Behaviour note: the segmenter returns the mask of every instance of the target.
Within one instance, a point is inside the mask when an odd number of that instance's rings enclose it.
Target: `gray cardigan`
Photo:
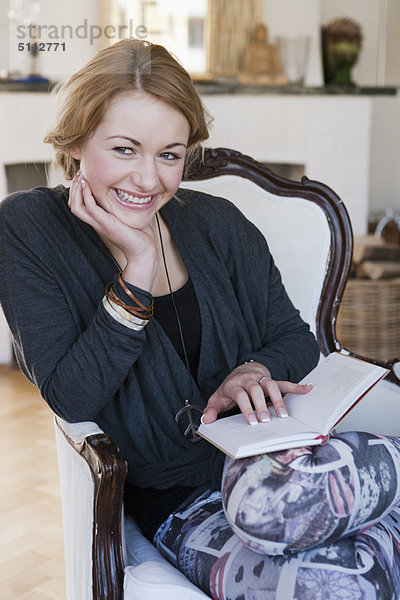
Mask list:
[[[173,419],[190,391],[189,377],[184,364],[155,318],[140,332],[123,327],[106,312],[101,302],[106,284],[116,279],[118,269],[110,253],[94,230],[71,214],[67,205],[69,189],[59,186],[53,189],[40,188],[11,195],[0,204],[0,269],[1,283],[0,300],[12,333],[16,357],[23,372],[36,385],[51,408],[68,422],[94,420],[115,440],[129,464],[129,479],[138,486],[165,488],[177,485],[219,484],[224,456],[207,442],[192,444],[182,434]],[[228,373],[239,363],[252,359],[262,362],[269,368],[274,378],[298,381],[317,363],[319,353],[316,341],[288,298],[263,236],[229,201],[189,190],[179,190],[180,202],[173,198],[162,210],[194,285],[201,316],[201,348],[197,380],[194,384],[194,403],[202,406]],[[147,303],[151,298],[150,294],[131,285],[132,290]]]

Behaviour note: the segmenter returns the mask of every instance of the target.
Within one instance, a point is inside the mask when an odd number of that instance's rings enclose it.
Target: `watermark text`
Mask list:
[[[82,24],[76,26],[68,25],[53,25],[39,24],[19,25],[16,27],[17,37],[20,40],[61,40],[85,39],[90,41],[90,45],[93,45],[95,41],[103,37],[110,40],[115,40],[127,37],[135,37],[141,39],[147,38],[147,28],[143,25],[135,26],[131,18],[127,24],[115,25],[106,25],[102,27],[98,25],[89,24],[88,19],[84,19]]]

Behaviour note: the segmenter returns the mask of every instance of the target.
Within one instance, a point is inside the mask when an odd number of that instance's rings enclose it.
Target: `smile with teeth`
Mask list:
[[[123,190],[116,188],[114,188],[119,198],[124,201],[129,203],[136,204],[146,204],[150,203],[153,197],[152,195],[144,197],[140,197],[134,196]]]

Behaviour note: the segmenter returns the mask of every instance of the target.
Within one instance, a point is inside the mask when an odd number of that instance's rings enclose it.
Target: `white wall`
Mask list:
[[[9,53],[8,42],[8,12],[9,4],[8,0],[0,0],[0,76],[6,75],[6,71],[8,71],[9,60],[8,51]]]
[[[400,96],[393,97],[377,97],[373,101],[371,140],[370,179],[370,199],[369,203],[371,212],[378,213],[389,207],[400,211]]]
[[[387,0],[388,4],[387,11],[387,32],[385,54],[385,80],[388,85],[393,85],[400,86],[400,4],[399,0]]]
[[[309,35],[311,43],[307,73],[305,79],[305,85],[318,86],[323,85],[322,65],[320,53],[320,0],[264,0],[263,7],[263,19],[269,30],[269,38],[272,43],[275,43],[277,36],[295,37],[305,35]]]

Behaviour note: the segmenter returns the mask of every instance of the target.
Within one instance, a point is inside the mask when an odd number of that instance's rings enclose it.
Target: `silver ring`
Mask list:
[[[262,386],[262,383],[264,379],[268,379],[268,377],[266,376],[262,376],[259,380],[258,382],[260,386],[261,384]]]

